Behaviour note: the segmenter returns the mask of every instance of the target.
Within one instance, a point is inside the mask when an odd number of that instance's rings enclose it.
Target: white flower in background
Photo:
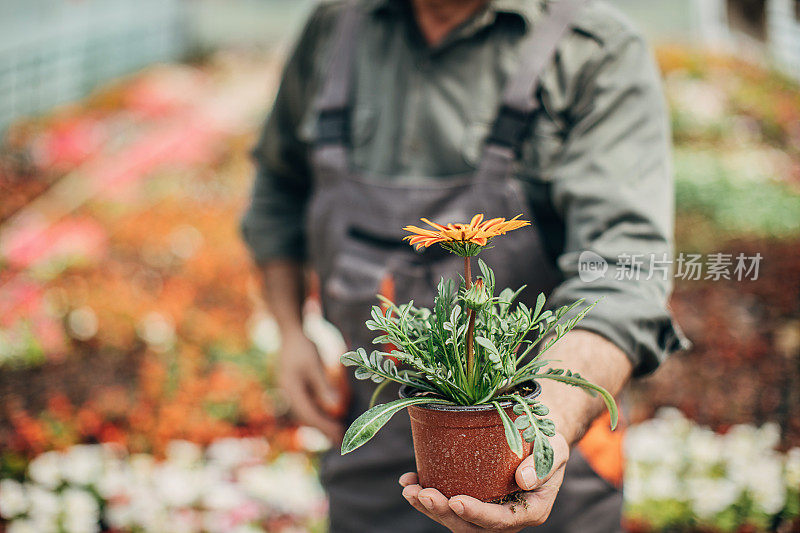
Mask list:
[[[61,473],[61,464],[62,456],[60,452],[54,451],[51,451],[41,454],[32,460],[28,467],[28,475],[32,480],[46,488],[53,489],[57,488],[62,482]]]
[[[100,495],[107,500],[122,497],[126,494],[128,489],[133,483],[133,479],[129,468],[126,468],[121,461],[114,461],[106,464],[102,476],[96,484],[96,487]]]
[[[7,519],[12,519],[26,512],[29,505],[25,487],[20,483],[12,479],[4,479],[0,481],[0,517]]]
[[[167,445],[166,454],[167,460],[175,466],[183,468],[190,468],[199,464],[203,457],[203,451],[200,446],[192,442],[184,440],[173,440]]]
[[[769,422],[762,425],[757,431],[759,441],[762,449],[765,450],[773,450],[779,445],[781,437],[780,427],[777,423]]]
[[[71,311],[67,318],[67,328],[71,336],[75,339],[85,341],[90,339],[95,336],[98,331],[99,324],[97,316],[93,310],[89,306],[84,306]]]
[[[731,480],[723,478],[718,479],[702,478],[689,478],[687,482],[687,489],[693,512],[702,519],[709,519],[726,509],[737,501],[742,493],[741,487]]]
[[[780,430],[778,425],[773,423],[766,423],[760,428],[744,424],[733,426],[729,432],[724,435],[723,457],[732,465],[771,453],[778,444],[780,439]]]
[[[647,499],[660,500],[676,500],[681,501],[686,499],[686,495],[674,470],[668,467],[658,466],[650,472],[650,474],[645,481],[645,494]]]
[[[302,426],[297,429],[296,435],[302,448],[310,452],[321,452],[331,448],[331,442],[322,432],[315,428],[308,426]]]
[[[269,443],[264,439],[250,438],[246,439],[228,438],[217,440],[210,445],[206,453],[210,462],[217,465],[222,468],[228,469],[236,467],[240,465],[263,461],[269,450]]]
[[[104,511],[104,518],[106,521],[112,528],[120,530],[132,529],[133,523],[134,523],[132,509],[128,502],[122,501],[116,503],[113,502],[107,505]]]
[[[230,482],[220,482],[211,486],[206,486],[205,494],[203,496],[202,502],[205,508],[213,510],[230,510],[242,506],[247,500],[246,496],[238,486]]]
[[[145,531],[168,531],[169,516],[163,500],[150,484],[131,486],[127,503],[127,509],[113,509],[113,519],[125,523],[131,529],[141,528]],[[106,515],[111,518],[111,514]]]
[[[193,509],[174,509],[169,515],[169,533],[201,533],[203,529],[203,518],[200,512]]]
[[[228,533],[233,527],[233,521],[227,512],[210,510],[203,513],[203,529],[205,533]]]
[[[156,463],[152,455],[140,453],[131,455],[128,461],[131,475],[136,483],[144,483],[149,481],[156,467]]]
[[[42,533],[37,524],[31,520],[25,519],[17,519],[7,525],[6,533]]]
[[[657,418],[649,420],[631,428],[625,435],[625,454],[627,459],[632,462],[639,462],[647,464],[659,464],[666,467],[670,467],[677,470],[683,461],[682,442],[674,422]]]
[[[693,427],[688,433],[684,447],[688,455],[689,460],[693,463],[692,469],[703,468],[707,468],[719,463],[723,460],[722,456],[723,440],[719,435],[707,428],[703,427]]]
[[[306,458],[297,454],[285,454],[268,466],[261,465],[243,468],[239,473],[239,481],[245,491],[252,496],[263,501],[268,505],[284,512],[300,516],[309,514],[323,501],[324,495],[315,476],[310,474]]]
[[[165,350],[169,348],[174,344],[176,336],[173,321],[167,316],[157,312],[150,312],[142,319],[137,327],[138,335],[152,348],[158,350]]]
[[[63,479],[69,483],[77,485],[88,486],[95,484],[100,478],[102,474],[104,461],[103,452],[103,447],[100,445],[76,445],[68,449],[62,457],[61,464],[61,470]]]
[[[646,493],[643,476],[637,475],[632,475],[627,472],[628,468],[627,467],[623,487],[623,496],[627,505],[637,505],[643,503],[646,499]]]
[[[784,506],[786,499],[786,490],[783,477],[783,465],[781,459],[775,452],[764,452],[759,456],[751,457],[741,460],[730,472],[730,477],[734,480],[747,488],[751,496],[760,509],[770,515],[778,513]]]
[[[70,487],[64,490],[61,495],[62,513],[62,526],[66,533],[94,533],[100,531],[99,522],[99,504],[93,495],[87,491]]]
[[[231,533],[266,533],[265,530],[258,526],[251,524],[244,524],[246,525],[241,525],[235,528]]]
[[[201,476],[197,470],[182,468],[172,464],[166,463],[157,467],[153,475],[153,484],[156,491],[160,496],[165,504],[171,507],[188,507],[193,505],[199,497],[202,489]]]
[[[55,532],[57,529],[57,522],[61,509],[60,501],[56,493],[37,485],[26,485],[30,506],[28,513],[29,519],[35,523],[37,528],[37,533],[44,533]]]
[[[273,317],[264,313],[257,313],[250,319],[249,330],[249,336],[252,343],[257,349],[265,353],[269,354],[277,352],[281,344],[281,338],[277,323]]]
[[[798,490],[800,490],[800,447],[796,447],[788,450],[786,457],[785,472],[786,484],[790,487],[794,487]]]

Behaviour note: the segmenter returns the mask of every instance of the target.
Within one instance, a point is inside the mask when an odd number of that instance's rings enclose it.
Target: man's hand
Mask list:
[[[459,495],[448,499],[438,490],[431,488],[423,488],[419,485],[416,473],[406,473],[398,480],[403,488],[402,494],[414,508],[448,528],[455,533],[482,532],[515,533],[526,527],[541,525],[547,520],[564,477],[565,464],[569,456],[569,447],[565,438],[558,433],[551,440],[554,452],[554,467],[545,479],[539,480],[536,476],[533,455],[529,456],[521,463],[516,472],[516,483],[527,492],[523,495],[525,504],[488,504],[469,496]]]
[[[277,370],[277,383],[282,390],[293,414],[302,423],[317,428],[335,444],[341,441],[343,433],[343,425],[331,414],[339,411],[340,399],[337,390],[326,375],[323,364],[314,343],[301,333],[297,332],[282,339]]]
[[[265,300],[277,323],[281,334],[281,342],[277,370],[277,381],[285,396],[292,412],[300,422],[319,429],[335,444],[342,440],[343,427],[333,414],[341,410],[340,399],[337,390],[326,375],[324,366],[314,343],[305,336],[303,329],[302,306],[305,298],[304,271],[301,263],[293,260],[275,260],[262,265],[261,270]]]

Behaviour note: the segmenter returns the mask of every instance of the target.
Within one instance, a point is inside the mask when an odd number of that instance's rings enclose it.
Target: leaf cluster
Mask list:
[[[549,379],[579,387],[593,394],[601,394],[616,421],[616,409],[613,399],[606,391],[569,370],[546,368],[552,361],[543,360],[541,355],[576,326],[596,303],[586,306],[569,318],[568,314],[582,304],[583,300],[551,310],[545,308],[545,296],[540,294],[533,309],[517,299],[524,287],[515,291],[505,287],[496,297],[494,272],[483,261],[478,260],[482,279],[488,294],[485,304],[475,310],[474,343],[474,372],[468,372],[466,343],[470,309],[465,300],[467,292],[463,278],[458,286],[451,280],[442,279],[438,285],[433,308],[415,307],[413,301],[399,306],[383,297],[383,306],[374,306],[365,327],[376,333],[373,343],[382,347],[393,346],[393,350],[375,349],[369,355],[363,347],[345,354],[340,359],[345,366],[354,366],[357,379],[368,379],[383,386],[390,382],[396,382],[456,405],[494,404],[503,421],[509,446],[518,455],[522,455],[522,439],[533,443],[537,467],[546,474],[552,466],[552,449],[547,438],[555,433],[554,423],[546,418],[549,409],[539,402],[523,398],[516,392],[527,383],[540,379]],[[411,398],[372,408],[354,422],[348,432],[373,435],[387,421],[373,411],[379,408],[402,409]],[[341,451],[346,454],[367,441],[346,437]],[[499,403],[512,401],[517,418],[512,422]],[[384,421],[375,429],[364,430],[364,424],[374,426],[377,421]]]

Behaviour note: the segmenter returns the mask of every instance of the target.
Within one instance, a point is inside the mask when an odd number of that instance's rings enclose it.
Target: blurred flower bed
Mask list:
[[[780,438],[777,424],[766,424],[759,428],[751,425],[735,425],[724,436],[693,423],[673,408],[662,408],[656,417],[631,428],[626,437],[625,499],[628,511],[626,518],[630,531],[684,531],[699,528],[705,531],[737,532],[744,527],[751,531],[794,531],[792,523],[800,513],[800,447],[796,447],[783,454],[776,451]]]
[[[671,307],[694,347],[669,359],[655,375],[636,382],[625,400],[633,426],[627,436],[628,468],[626,478],[627,517],[633,531],[799,531],[797,465],[800,440],[800,310],[800,86],[781,75],[740,60],[676,47],[662,47],[657,51],[672,112],[675,146],[677,225],[677,252],[762,255],[757,280],[677,280]],[[673,405],[699,425],[692,425],[672,410],[651,421],[658,408]],[[781,483],[781,463],[790,462]],[[779,453],[791,449],[787,457]]]
[[[326,503],[316,480],[312,453],[327,445],[318,433],[290,424],[280,397],[273,394],[268,356],[278,342],[276,328],[261,307],[248,256],[238,237],[236,222],[249,190],[250,172],[247,150],[269,98],[278,64],[269,58],[219,55],[198,66],[158,66],[106,89],[84,102],[14,128],[4,148],[2,187],[13,191],[0,214],[0,474],[0,510],[8,531],[303,531],[319,529],[324,520]],[[312,320],[309,326],[327,347],[336,350],[336,337]]]
[[[269,355],[280,340],[260,301],[247,254],[237,234],[238,216],[247,201],[252,172],[247,154],[277,78],[278,61],[222,53],[201,64],[158,66],[106,88],[85,101],[12,128],[0,152],[0,412],[0,515],[15,520],[9,531],[47,531],[42,524],[60,525],[62,531],[129,530],[162,531],[161,519],[174,525],[169,531],[286,531],[318,528],[325,507],[313,478],[313,451],[325,447],[316,434],[288,423],[280,396],[273,393]],[[676,142],[679,251],[763,254],[758,281],[678,281],[673,306],[679,321],[696,346],[669,360],[658,374],[635,384],[625,401],[629,419],[642,425],[631,429],[628,521],[634,530],[713,531],[768,530],[769,516],[790,515],[796,493],[785,489],[785,509],[760,512],[740,485],[734,499],[732,462],[689,472],[683,452],[679,464],[646,462],[647,434],[671,437],[661,448],[731,447],[750,460],[773,464],[800,441],[800,335],[800,93],[796,85],[768,71],[731,59],[664,47],[658,51],[672,108]],[[319,319],[308,322],[321,347],[335,357],[339,340]],[[709,430],[701,429],[672,414],[644,423],[662,406],[675,406]],[[677,477],[682,496],[653,489],[664,470]],[[686,497],[712,485],[729,496],[715,502]],[[243,449],[241,462],[220,462],[216,450]],[[288,494],[275,494],[275,488],[291,484]],[[153,497],[168,489],[176,498]],[[740,438],[756,444],[736,448]],[[151,516],[153,523],[133,523]]]
[[[62,452],[50,451],[38,456],[28,465],[26,480],[4,479],[0,482],[0,515],[9,521],[7,531],[11,533],[86,533],[109,529],[115,531],[253,533],[261,531],[322,531],[327,508],[324,495],[313,474],[313,467],[306,455],[295,453],[274,454],[266,440],[261,438],[241,439],[228,438],[215,441],[205,450],[189,441],[172,441],[167,448],[165,461],[157,462],[148,454],[130,454],[122,447],[109,444],[73,446]]]
[[[658,374],[635,387],[632,395],[633,417],[636,421],[649,417],[658,406],[674,405],[701,423],[723,431],[732,424],[746,422],[759,425],[768,420],[780,424],[782,447],[800,445],[800,420],[791,415],[800,411],[800,86],[781,75],[737,59],[673,47],[661,47],[658,54],[671,107],[676,148],[677,252],[762,255],[758,280],[677,280],[672,305],[694,348],[669,360]]]

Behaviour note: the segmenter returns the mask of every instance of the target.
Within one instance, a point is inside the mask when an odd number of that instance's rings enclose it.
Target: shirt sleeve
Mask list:
[[[314,59],[322,30],[322,8],[320,7],[309,19],[284,69],[278,92],[271,111],[263,127],[259,140],[251,153],[256,169],[250,203],[240,222],[241,234],[255,261],[261,263],[280,258],[305,259],[304,223],[304,210],[310,193],[311,177],[308,159],[308,140],[299,137],[300,125],[313,102],[317,87]]]
[[[646,43],[639,35],[629,34],[612,45],[601,49],[575,96],[563,148],[553,173],[551,202],[565,224],[564,249],[557,261],[565,280],[554,290],[550,301],[552,306],[561,306],[582,298],[589,302],[600,301],[577,326],[601,335],[617,345],[633,363],[635,376],[655,370],[668,354],[688,345],[672,319],[667,302],[672,288],[671,273],[658,268],[671,263],[673,249],[674,197],[671,164],[670,130],[658,71]],[[591,258],[604,260],[609,265],[603,276],[593,280],[590,270],[579,271]]]

